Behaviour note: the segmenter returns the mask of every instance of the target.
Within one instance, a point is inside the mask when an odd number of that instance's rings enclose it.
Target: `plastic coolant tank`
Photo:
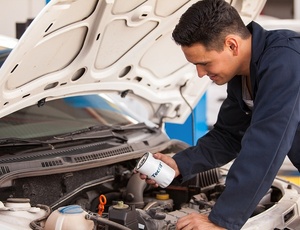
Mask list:
[[[94,227],[94,223],[92,220],[88,220],[85,218],[86,212],[78,205],[71,205],[69,206],[62,207],[51,213],[51,214],[48,218],[45,225],[45,230],[92,230]]]
[[[42,209],[36,207],[32,207],[27,199],[9,199],[11,200],[5,203],[0,202],[0,229],[3,230],[31,230],[30,225],[31,222],[45,216],[46,215],[46,211]]]

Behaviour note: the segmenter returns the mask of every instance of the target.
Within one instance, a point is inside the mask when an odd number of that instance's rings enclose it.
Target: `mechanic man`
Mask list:
[[[212,130],[198,140],[197,145],[178,153],[172,158],[156,152],[155,157],[170,165],[176,172],[175,176],[181,175],[183,180],[187,180],[197,173],[221,166],[235,159],[228,173],[225,190],[217,201],[209,216],[198,214],[187,215],[179,220],[177,224],[177,229],[204,229],[208,230],[217,229],[228,229],[233,230],[240,229],[251,215],[261,198],[267,193],[287,154],[294,166],[300,169],[300,99],[300,35],[294,32],[286,30],[266,31],[254,21],[245,26],[238,13],[232,6],[223,0],[204,0],[196,3],[185,12],[173,32],[173,37],[176,43],[180,45],[187,60],[194,64],[200,77],[208,76],[215,83],[219,85],[227,83],[227,96],[220,109],[217,121]],[[155,181],[148,179],[147,183],[157,186]],[[146,179],[145,175],[140,174],[141,179]]]

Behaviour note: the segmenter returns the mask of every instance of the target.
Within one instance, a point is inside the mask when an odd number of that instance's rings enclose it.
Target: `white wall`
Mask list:
[[[300,19],[300,1],[298,0],[294,0],[294,19]]]
[[[29,19],[34,18],[41,10],[44,6],[45,6],[46,2],[45,0],[0,0],[0,34],[2,34],[13,37],[16,37],[16,22],[20,23],[24,23]]]

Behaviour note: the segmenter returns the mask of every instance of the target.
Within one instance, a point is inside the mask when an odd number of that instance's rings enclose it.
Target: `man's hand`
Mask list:
[[[153,157],[162,161],[168,165],[175,170],[175,177],[177,177],[180,173],[177,165],[174,159],[171,157],[167,155],[160,153],[157,153],[153,154]],[[158,185],[155,180],[154,180],[147,178],[147,176],[143,174],[140,174],[140,178],[146,180],[147,184],[149,184],[155,187],[158,187]]]
[[[197,213],[193,213],[179,219],[176,226],[178,230],[224,230],[226,229],[219,226],[216,225],[209,220],[207,215],[205,215]]]

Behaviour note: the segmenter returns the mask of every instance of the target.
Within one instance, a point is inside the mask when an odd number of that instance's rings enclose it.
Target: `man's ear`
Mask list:
[[[225,45],[224,43],[225,49],[227,49],[232,52],[234,56],[238,55],[239,48],[239,44],[236,38],[233,36],[228,35],[225,39]]]

